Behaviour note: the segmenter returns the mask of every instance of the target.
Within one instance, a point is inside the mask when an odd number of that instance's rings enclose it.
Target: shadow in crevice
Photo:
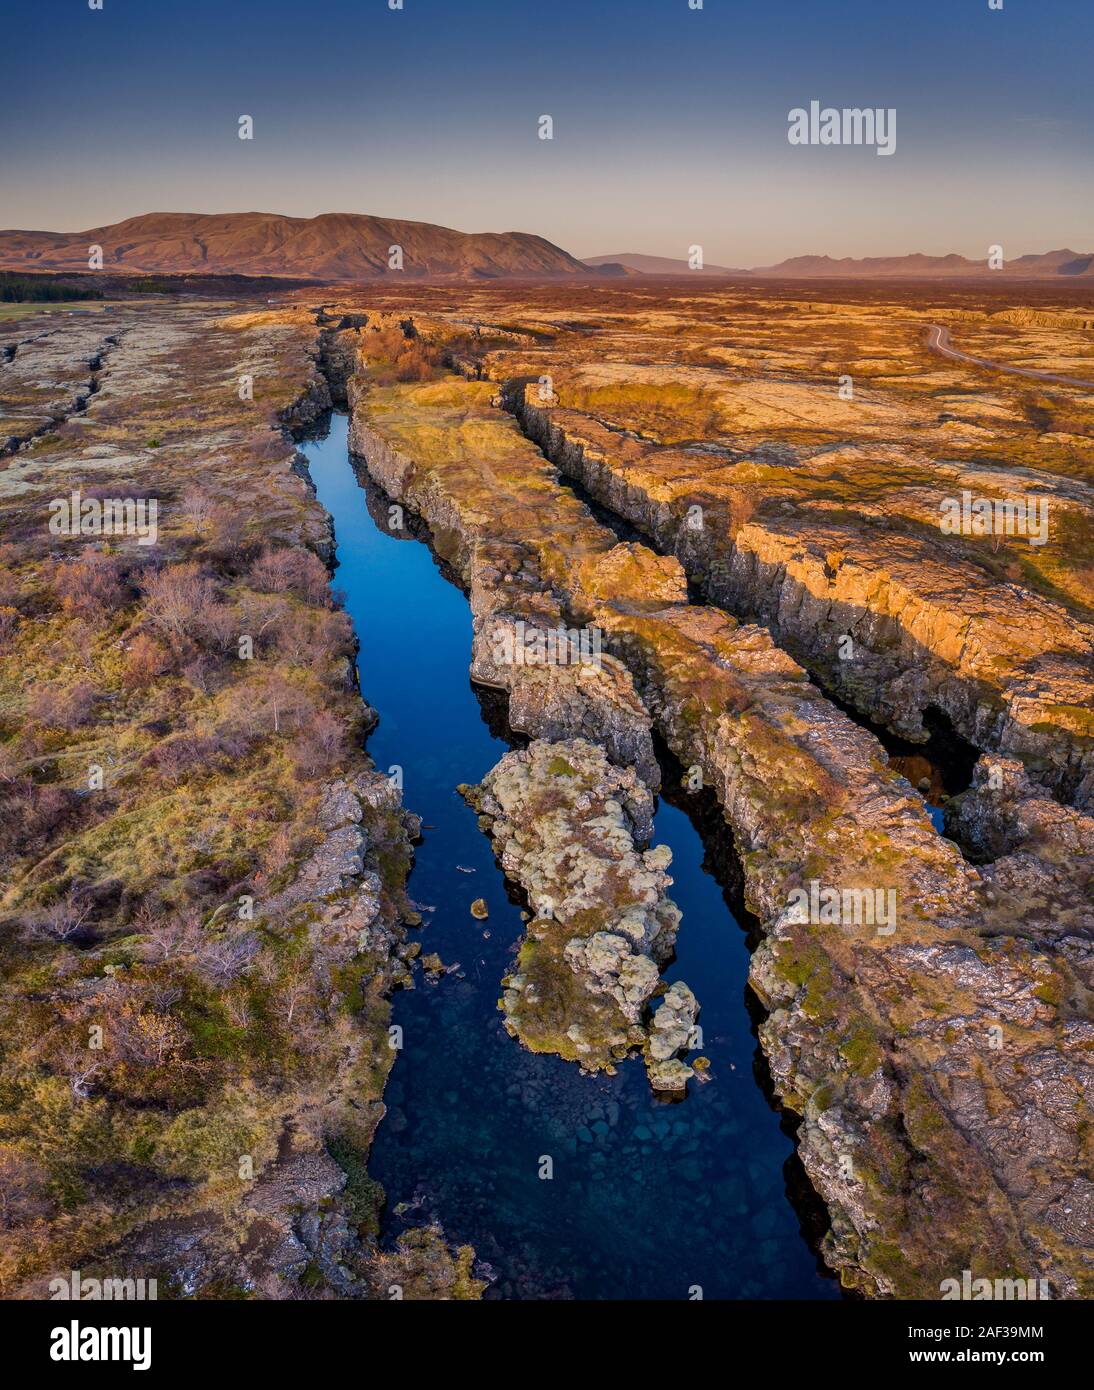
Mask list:
[[[704,853],[701,868],[718,884],[730,916],[742,930],[750,956],[765,937],[760,920],[746,905],[743,868],[732,831],[711,788],[689,790],[683,765],[659,735],[654,736],[655,749],[662,774],[661,799],[686,815],[701,841]],[[806,1173],[798,1153],[797,1140],[800,1118],[781,1104],[759,1038],[759,1029],[768,1014],[747,981],[741,994],[755,1045],[752,1061],[753,1078],[772,1111],[778,1115],[781,1130],[795,1144],[782,1169],[785,1194],[797,1220],[802,1237],[814,1258],[818,1273],[833,1281],[836,1277],[824,1260],[820,1248],[830,1226],[828,1211]]]

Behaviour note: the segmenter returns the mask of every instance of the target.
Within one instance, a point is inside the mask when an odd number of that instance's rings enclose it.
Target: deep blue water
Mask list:
[[[488,1297],[688,1298],[699,1285],[705,1298],[837,1298],[835,1282],[819,1273],[787,1194],[784,1168],[793,1148],[753,1074],[756,1045],[745,1004],[747,946],[716,879],[704,866],[704,844],[686,813],[660,801],[653,840],[673,850],[673,897],[683,911],[675,962],[664,974],[688,981],[702,1004],[703,1053],[712,1060],[710,1083],[690,1085],[687,1099],[671,1105],[653,1099],[640,1059],[629,1059],[615,1077],[584,1077],[573,1063],[528,1053],[504,1031],[496,1003],[523,929],[488,840],[454,787],[480,780],[510,746],[492,733],[468,676],[472,622],[464,594],[443,576],[425,542],[390,534],[373,520],[347,454],[347,418],[335,414],[328,437],[303,447],[319,497],[334,519],[339,567],[334,575],[359,634],[361,691],[381,716],[367,746],[378,767],[403,769],[405,804],[426,822],[410,884],[411,898],[427,907],[421,945],[460,970],[395,996],[393,1017],[405,1033],[385,1095],[388,1112],[376,1135],[369,1167],[389,1195],[384,1234],[435,1216],[453,1241],[470,1242],[497,1275]],[[468,906],[481,895],[490,907],[486,923],[472,919]],[[553,1179],[539,1177],[543,1155],[553,1158]]]

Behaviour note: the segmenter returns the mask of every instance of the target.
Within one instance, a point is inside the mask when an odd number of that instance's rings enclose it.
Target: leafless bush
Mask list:
[[[253,742],[253,736],[243,727],[237,723],[229,721],[218,725],[214,731],[222,754],[233,761],[246,756],[250,752]]]
[[[234,724],[253,733],[288,734],[299,728],[314,712],[314,705],[303,691],[275,671],[267,674],[260,679],[235,687],[229,713]]]
[[[189,1045],[189,1037],[179,1021],[164,1013],[159,1013],[146,1006],[146,1000],[129,998],[112,1008],[108,1032],[112,1062],[116,1059],[135,1067],[148,1068],[162,1068],[166,1063],[177,1061]]]
[[[43,726],[71,731],[88,723],[96,698],[95,689],[86,682],[79,682],[70,687],[51,685],[39,685],[32,688],[27,697],[27,709],[30,716]]]
[[[293,751],[294,761],[298,774],[305,778],[315,778],[326,774],[336,765],[342,754],[346,729],[344,723],[329,711],[319,710],[308,719],[297,736]]]
[[[186,681],[202,694],[208,694],[216,667],[206,654],[197,651],[190,659],[186,660],[181,672]]]
[[[136,636],[127,653],[125,667],[122,677],[123,683],[131,689],[142,690],[154,684],[158,677],[170,669],[172,658],[165,647],[148,634],[141,633]]]
[[[19,776],[20,768],[20,760],[10,742],[0,743],[0,784],[4,784],[10,787]]]
[[[148,961],[158,963],[184,958],[193,955],[201,945],[202,939],[200,919],[196,911],[181,914],[175,914],[147,919],[139,919],[134,925],[134,930],[142,934],[141,954]]]
[[[91,1096],[93,1087],[104,1070],[105,1062],[102,1052],[88,1048],[85,1034],[76,1033],[65,1038],[53,1058],[54,1064],[68,1079],[73,1094],[83,1101]]]
[[[217,739],[204,734],[192,732],[183,732],[160,742],[141,757],[141,765],[156,770],[167,782],[176,783],[197,771],[211,770],[219,761],[221,749]]]
[[[208,645],[218,650],[224,651],[236,646],[240,633],[240,618],[234,607],[226,604],[216,603],[207,606],[202,614],[199,630],[202,640]]]
[[[93,622],[101,620],[125,605],[129,597],[120,580],[116,565],[108,556],[93,555],[82,559],[61,564],[53,575],[54,590],[65,611]]]
[[[286,547],[278,549],[266,549],[251,567],[248,578],[252,586],[262,592],[273,593],[291,592],[308,604],[319,606],[329,603],[329,581],[327,571],[321,560],[312,551],[299,547]]]
[[[185,490],[181,499],[181,510],[195,528],[201,531],[205,528],[215,508],[215,502],[211,495],[199,485],[191,484]]]
[[[319,670],[338,656],[347,654],[352,648],[352,624],[347,614],[335,611],[317,613],[310,610],[297,608],[285,615],[275,631],[275,642],[278,653],[290,662]]]
[[[0,859],[8,860],[36,854],[45,840],[58,831],[76,812],[79,802],[75,794],[67,789],[49,785],[38,786],[30,778],[13,773],[8,781],[0,781]]]
[[[213,584],[196,563],[186,562],[167,567],[145,577],[146,613],[150,622],[169,638],[196,636],[201,630],[206,619],[206,611],[215,603],[215,590]]]
[[[69,893],[51,904],[31,919],[32,930],[35,934],[57,942],[67,942],[79,939],[86,934],[91,907],[89,902],[75,894]]]
[[[229,984],[244,973],[261,949],[261,943],[257,933],[252,931],[232,932],[226,931],[207,935],[196,956],[196,964],[200,973],[212,983],[220,987]]]

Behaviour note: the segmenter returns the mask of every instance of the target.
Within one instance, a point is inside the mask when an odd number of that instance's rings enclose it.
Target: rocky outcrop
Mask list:
[[[508,877],[521,886],[530,907],[530,919],[514,972],[506,978],[501,1002],[507,1029],[533,1051],[554,1052],[590,1071],[611,1070],[632,1049],[647,1045],[647,1006],[658,986],[659,968],[670,958],[680,913],[668,897],[670,853],[665,845],[643,850],[652,830],[653,796],[634,770],[613,766],[600,748],[582,739],[554,742],[536,740],[525,750],[507,754],[479,786],[460,789],[477,811]],[[650,1081],[664,1089],[682,1089],[692,1072],[680,1062],[674,1069],[664,1065],[689,1043],[667,1030],[667,1014],[649,1048]]]
[[[444,476],[419,465],[399,447],[399,415],[356,409],[363,387],[358,381],[348,388],[353,409],[350,438],[351,450],[366,459],[370,476],[391,496],[408,505],[427,522],[435,551],[456,570],[468,589],[474,623],[471,673],[474,680],[509,692],[509,726],[531,737],[552,740],[579,737],[600,741],[616,763],[634,766],[651,786],[657,787],[660,775],[652,744],[649,717],[635,694],[631,677],[623,665],[603,651],[599,631],[572,628],[543,568],[543,557],[529,547],[494,538],[488,509],[469,519],[449,493]],[[477,392],[467,413],[489,411],[490,387],[468,387]],[[443,401],[438,408],[442,423],[458,425],[454,412]],[[527,447],[514,430],[509,438],[516,458]],[[505,460],[492,465],[500,472]]]
[[[937,497],[977,483],[971,473],[938,467],[937,496],[902,500],[911,523],[902,531],[885,524],[883,512],[865,506],[854,523],[830,514],[838,508],[796,510],[784,485],[760,514],[748,464],[719,459],[713,468],[701,453],[666,449],[607,428],[589,416],[541,401],[541,389],[517,378],[504,391],[505,402],[552,462],[599,501],[645,533],[660,550],[675,554],[709,601],[767,627],[774,638],[839,696],[871,720],[908,739],[925,739],[924,714],[941,709],[962,736],[978,747],[1021,758],[1036,778],[1082,807],[1094,799],[1094,629],[1053,601],[1016,585],[999,584],[940,542]],[[1015,486],[994,473],[977,481],[988,496]],[[1069,486],[1055,484],[1060,509],[1074,505]]]
[[[972,787],[946,805],[946,828],[980,861],[992,910],[992,929],[1053,943],[1085,977],[1085,988],[1094,988],[1089,974],[1094,934],[1094,817],[1058,803],[1029,778],[1019,761],[985,755],[974,770]]]
[[[412,858],[411,845],[420,833],[420,819],[402,807],[401,794],[388,776],[371,769],[326,785],[316,819],[323,836],[317,848],[299,867],[289,887],[255,904],[256,919],[276,921],[296,917],[305,921],[317,962],[329,968],[343,967],[363,952],[374,953],[379,961],[388,960],[406,938],[399,922],[383,911],[385,886],[376,867],[381,863],[402,861],[408,872]]]
[[[651,1020],[646,1048],[647,1066],[652,1084],[656,1090],[672,1091],[684,1088],[695,1072],[680,1059],[680,1055],[694,1046],[696,1021],[699,1013],[699,1004],[689,987],[680,980],[670,985]]]
[[[119,340],[114,320],[100,313],[90,313],[82,322],[65,324],[63,328],[28,334],[22,341],[11,344],[0,364],[0,458],[17,451],[86,408],[88,400],[99,388],[107,359]]]
[[[941,1281],[969,1267],[1047,1277],[1056,1295],[1074,1296],[1090,1284],[1084,1232],[1089,1190],[1083,1172],[1091,1026],[1067,1001],[1075,999],[1072,966],[1034,939],[991,935],[992,886],[933,826],[911,786],[890,769],[882,745],[828,702],[768,631],[687,600],[681,564],[637,544],[620,544],[562,484],[543,456],[517,448],[503,421],[490,426],[477,404],[480,383],[447,381],[392,391],[369,391],[363,376],[355,398],[356,430],[372,469],[367,431],[382,438],[377,469],[395,498],[413,495],[448,557],[468,553],[487,536],[541,576],[572,621],[602,630],[604,647],[626,667],[659,732],[687,770],[687,785],[713,788],[737,842],[748,900],[765,936],[752,961],[752,986],[770,1013],[760,1032],[776,1092],[802,1118],[797,1138],[804,1166],[831,1213],[824,1254],[846,1283],[873,1295],[938,1298]],[[393,437],[403,463],[390,466]]]

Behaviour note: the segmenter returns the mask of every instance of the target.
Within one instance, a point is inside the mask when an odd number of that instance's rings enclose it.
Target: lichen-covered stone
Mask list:
[[[622,1052],[643,1042],[645,1006],[658,985],[659,967],[670,955],[680,913],[667,896],[669,855],[664,845],[642,852],[651,824],[652,796],[634,770],[614,767],[598,746],[577,739],[552,743],[536,740],[526,750],[507,754],[477,788],[463,789],[487,823],[506,874],[522,887],[533,910],[515,973],[507,979],[502,1001],[507,1027],[533,1050],[556,1052],[592,1070],[611,1070]]]

